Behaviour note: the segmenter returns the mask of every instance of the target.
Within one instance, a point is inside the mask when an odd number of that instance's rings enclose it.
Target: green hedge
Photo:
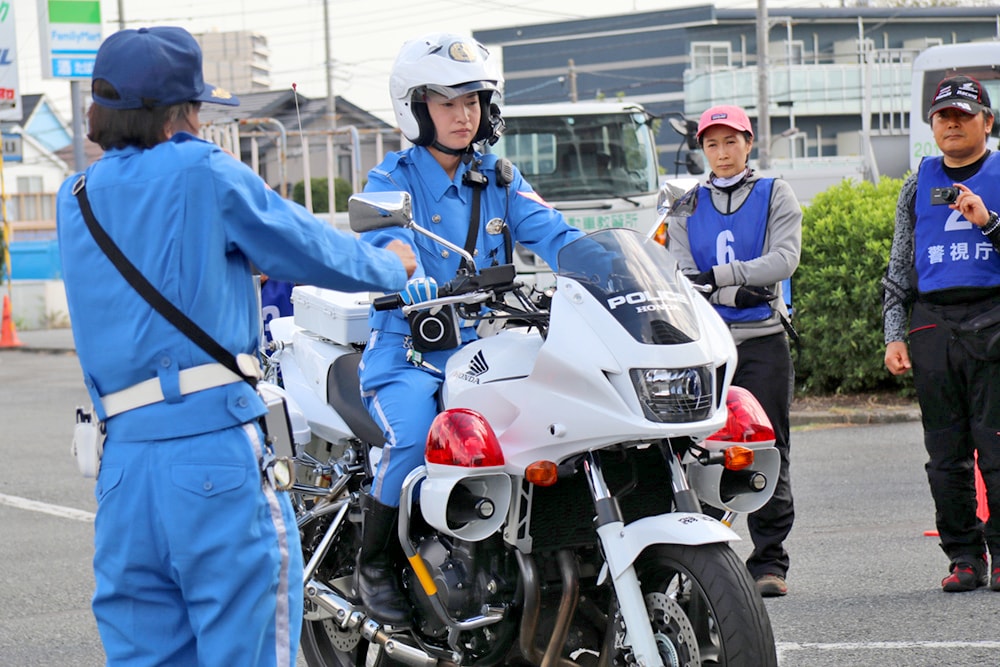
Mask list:
[[[793,289],[794,325],[801,337],[802,345],[796,359],[797,386],[800,392],[811,394],[868,392],[905,389],[910,383],[909,375],[895,378],[885,369],[880,280],[887,264],[893,233],[896,204],[903,180],[883,177],[879,183],[845,181],[816,196],[804,210],[802,254],[800,264],[792,280]]]
[[[327,178],[312,178],[312,200],[314,213],[327,213],[329,208],[328,183]],[[337,213],[347,211],[348,198],[354,193],[350,182],[341,178],[335,178],[335,204]],[[294,202],[305,205],[305,198],[304,181],[300,181],[294,184],[291,197]]]

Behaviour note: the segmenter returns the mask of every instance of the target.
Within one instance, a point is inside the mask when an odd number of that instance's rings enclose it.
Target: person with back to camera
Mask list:
[[[926,157],[904,183],[897,204],[895,228],[884,284],[883,310],[886,368],[896,376],[911,370],[921,411],[927,460],[925,467],[935,508],[940,545],[950,560],[949,573],[941,582],[944,592],[967,592],[988,584],[993,591],[1000,591],[1000,344],[1000,211],[1000,193],[995,185],[1000,177],[1000,156],[988,149],[987,140],[995,121],[988,94],[978,80],[962,75],[943,78],[931,100],[928,116],[941,156]],[[989,518],[985,525],[978,519],[974,472],[975,454],[987,490]],[[987,550],[992,560],[992,574],[988,575]]]
[[[260,425],[266,407],[254,388],[254,373],[240,362],[238,375],[174,326],[136,290],[143,280],[124,276],[96,240],[101,229],[151,287],[223,348],[223,354],[248,360],[258,348],[258,311],[251,263],[272,276],[344,290],[400,290],[416,266],[414,252],[402,242],[376,249],[336,230],[270,190],[258,175],[215,145],[196,138],[201,103],[239,104],[233,95],[203,82],[201,50],[192,36],[180,27],[156,27],[119,31],[102,42],[94,63],[88,136],[106,151],[99,161],[65,181],[56,197],[60,253],[75,344],[87,390],[107,433],[97,475],[94,567],[96,586],[92,604],[108,665],[295,666],[302,615],[302,555],[290,499],[267,480]]]
[[[789,558],[783,544],[793,526],[794,510],[789,471],[790,431],[790,410],[794,381],[794,372],[786,330],[788,313],[781,292],[781,281],[791,277],[800,260],[802,210],[788,182],[759,176],[747,165],[754,137],[748,116],[740,107],[724,105],[710,108],[701,115],[696,136],[711,166],[709,180],[698,188],[690,217],[672,216],[668,221],[669,248],[679,261],[680,268],[703,292],[728,325],[737,346],[738,362],[732,384],[746,388],[759,400],[773,426],[781,462],[774,494],[767,504],[748,516],[748,528],[755,548],[745,563],[761,594],[767,597],[786,595]]]
[[[476,151],[473,144],[496,138],[503,127],[496,101],[503,82],[486,48],[470,38],[437,32],[404,43],[395,61],[390,78],[391,101],[401,131],[415,146],[391,155],[370,171],[365,191],[407,191],[412,194],[413,215],[418,224],[462,247],[472,238],[477,268],[510,262],[503,235],[487,221],[503,219],[514,241],[521,242],[555,268],[558,249],[583,233],[567,224],[562,215],[542,200],[509,162]],[[447,361],[457,348],[420,353],[414,350],[410,326],[399,310],[372,312],[370,323],[372,331],[359,368],[363,401],[384,432],[386,443],[370,493],[363,494],[363,539],[358,561],[358,585],[363,602],[376,620],[398,627],[409,625],[412,612],[399,587],[397,569],[389,547],[394,542],[402,482],[407,474],[422,463],[429,426],[438,412],[437,393]],[[419,268],[401,296],[406,304],[434,298],[438,285],[455,277],[462,258],[425,237],[401,228],[365,232],[361,238],[377,246],[401,239],[416,249]],[[474,326],[461,326],[462,343],[476,339]]]

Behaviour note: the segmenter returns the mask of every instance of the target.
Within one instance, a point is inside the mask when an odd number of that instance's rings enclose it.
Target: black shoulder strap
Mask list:
[[[480,224],[480,208],[482,191],[488,183],[487,177],[477,170],[476,161],[473,161],[471,168],[463,176],[463,183],[472,187],[473,191],[473,197],[468,234],[464,247],[467,253],[474,256]],[[475,266],[467,267],[470,272],[475,273]]]
[[[162,295],[128,259],[96,220],[85,191],[85,176],[81,175],[73,187],[73,193],[77,198],[86,224],[98,245],[133,288],[158,312],[168,321],[217,361],[252,386],[256,386],[256,377],[249,375],[241,370],[235,356],[223,347]]]

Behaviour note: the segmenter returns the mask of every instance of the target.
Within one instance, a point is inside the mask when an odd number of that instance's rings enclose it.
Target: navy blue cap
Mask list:
[[[93,94],[94,103],[113,109],[133,109],[170,106],[186,102],[209,102],[232,106],[240,104],[238,98],[222,88],[205,84],[202,71],[202,52],[197,42],[187,30],[179,27],[153,27],[121,30],[108,37],[99,48],[93,70],[92,80],[105,79],[118,93],[121,99],[111,99]]]

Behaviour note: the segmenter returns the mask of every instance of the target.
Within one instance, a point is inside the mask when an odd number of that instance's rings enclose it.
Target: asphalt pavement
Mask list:
[[[996,667],[1000,662],[996,609],[1000,596],[986,589],[964,594],[942,594],[939,584],[948,562],[929,530],[933,528],[934,512],[925,476],[921,428],[919,422],[865,423],[834,428],[802,427],[793,436],[792,454],[796,520],[787,545],[792,561],[788,597],[766,599],[782,667]],[[58,664],[91,667],[103,664],[103,655],[89,603],[92,587],[93,480],[81,478],[68,451],[74,408],[87,400],[68,331],[19,333],[21,351],[0,350],[0,450],[5,460],[0,472],[0,562],[4,563],[0,589],[0,666],[45,667]],[[742,558],[749,553],[745,519],[740,517],[734,528],[744,539],[731,545]]]

